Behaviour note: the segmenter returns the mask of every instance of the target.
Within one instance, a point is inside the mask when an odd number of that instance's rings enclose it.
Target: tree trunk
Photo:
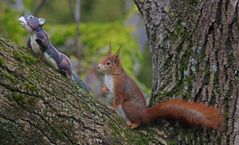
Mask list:
[[[174,139],[169,139],[168,142],[179,144],[239,144],[239,54],[239,19],[238,0],[183,0],[134,0],[144,19],[148,38],[150,42],[150,46],[152,53],[153,68],[152,97],[150,104],[157,102],[162,99],[174,97],[179,97],[207,103],[215,106],[221,109],[224,115],[224,130],[220,132],[203,130],[203,135],[201,132],[191,133],[179,131],[175,132],[176,128],[168,132],[173,135]]]

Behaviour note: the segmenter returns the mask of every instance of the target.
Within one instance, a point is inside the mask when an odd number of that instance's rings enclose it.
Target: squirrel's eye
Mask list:
[[[108,62],[105,64],[109,65],[112,63]]]

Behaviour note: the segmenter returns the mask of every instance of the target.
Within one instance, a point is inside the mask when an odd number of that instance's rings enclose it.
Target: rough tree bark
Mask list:
[[[0,145],[26,144],[24,145],[42,144],[48,145],[49,144],[65,145],[76,144],[102,144],[106,145],[117,144],[143,144],[147,143],[146,137],[139,131],[133,131],[128,128],[122,120],[118,118],[116,114],[102,105],[97,103],[91,96],[79,88],[77,86],[74,82],[70,81],[48,66],[38,58],[33,55],[31,50],[24,47],[18,47],[0,36]]]
[[[172,97],[181,97],[207,103],[216,106],[222,110],[225,118],[224,128],[223,132],[207,131],[192,133],[183,133],[175,128],[168,134],[174,134],[174,138],[170,141],[176,144],[233,144],[238,145],[239,143],[239,53],[239,17],[238,0],[134,0],[144,19],[147,33],[150,43],[150,47],[152,52],[153,70],[152,94],[151,105],[159,100]]]

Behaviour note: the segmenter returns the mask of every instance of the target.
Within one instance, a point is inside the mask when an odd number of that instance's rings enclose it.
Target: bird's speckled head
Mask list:
[[[44,18],[40,18],[30,15],[26,16],[23,16],[19,17],[18,22],[19,20],[19,22],[27,31],[31,33],[38,29],[38,28],[43,26],[44,25],[46,20]]]

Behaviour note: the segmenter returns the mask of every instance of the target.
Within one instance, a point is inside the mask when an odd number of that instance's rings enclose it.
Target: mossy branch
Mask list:
[[[139,130],[130,130],[120,118],[115,113],[104,106],[96,102],[94,98],[82,90],[73,82],[67,79],[55,70],[51,68],[34,55],[30,49],[17,46],[8,40],[0,36],[0,122],[0,144],[85,144],[147,144],[150,142],[160,143],[158,138],[148,140],[147,133]]]

